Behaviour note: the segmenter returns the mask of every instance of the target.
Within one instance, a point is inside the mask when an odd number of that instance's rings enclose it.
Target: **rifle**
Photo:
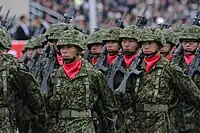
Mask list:
[[[28,60],[28,58],[27,53],[24,53],[21,59],[21,62],[25,64],[27,64]]]
[[[200,26],[200,22],[199,24],[200,20],[200,11],[196,14],[198,15],[194,18],[193,25],[195,25]]]
[[[71,5],[68,10],[68,12],[64,14],[64,21],[62,22],[69,24],[71,19],[72,19],[73,16],[75,11],[74,5]]]
[[[138,70],[138,67],[141,63],[143,61],[144,55],[142,51],[143,50],[140,50],[137,57],[135,59],[131,65],[130,69],[131,67],[131,70],[127,73],[125,74],[124,78],[121,83],[119,87],[116,89],[114,93],[117,94],[123,93],[124,95],[126,92],[127,84],[131,76],[134,75],[138,76],[139,75],[141,71]]]
[[[56,50],[53,45],[50,49],[49,56],[47,59],[46,65],[45,65],[44,69],[45,71],[43,73],[43,79],[41,87],[42,91],[45,92],[47,91],[47,80],[49,75],[53,70],[55,66],[56,60]]]
[[[145,14],[148,8],[148,6],[146,6],[141,16],[138,16],[138,19],[136,23],[136,26],[140,27],[144,27],[147,23],[149,21],[145,18]]]
[[[29,72],[33,73],[33,69],[37,61],[38,61],[39,55],[36,49],[33,56],[31,59],[29,65],[28,63]]]
[[[123,30],[124,26],[125,28],[123,20],[126,14],[127,14],[127,10],[125,10],[121,18],[117,19],[116,20],[116,26],[122,28]]]
[[[173,10],[169,15],[165,22],[161,24],[159,24],[159,27],[161,30],[165,28],[167,29],[171,27],[173,19],[173,14],[174,16],[173,12]]]
[[[183,48],[182,44],[180,43],[178,47],[175,51],[173,55],[172,62],[174,64],[179,64],[184,51]]]
[[[105,44],[104,47],[103,46],[102,51],[100,55],[94,68],[95,68],[103,72],[104,73],[106,73],[108,70],[108,68],[104,66],[104,62],[106,58],[107,54],[107,50]]]
[[[199,44],[197,49],[195,53],[195,57],[192,61],[192,62],[189,67],[187,71],[186,70],[186,74],[190,77],[194,77],[193,76],[197,71],[199,74],[200,70],[200,59],[199,61],[200,57],[200,44]]]
[[[122,73],[122,75],[124,75],[126,71],[124,67],[122,66],[123,60],[123,53],[119,56],[118,57],[115,63],[111,69],[111,71],[106,75],[108,75],[107,80],[108,87],[113,90],[116,88],[114,83],[116,82],[115,79],[117,78],[115,78],[117,74],[118,73]]]
[[[4,20],[2,20],[1,25],[1,26],[6,27],[7,19],[10,12],[10,8],[7,12],[5,18],[4,16]]]

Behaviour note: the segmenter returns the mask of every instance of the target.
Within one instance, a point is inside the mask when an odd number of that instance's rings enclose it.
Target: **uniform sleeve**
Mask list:
[[[105,78],[103,74],[99,72],[99,73],[96,74],[97,79],[95,85],[97,89],[99,92],[99,100],[97,101],[100,101],[100,110],[102,110],[103,111],[99,114],[103,115],[103,118],[106,119],[107,124],[103,125],[106,126],[107,130],[109,131],[106,131],[111,133],[116,131],[115,128],[115,124],[116,124],[115,122],[118,111],[115,103],[114,98],[110,89],[107,88],[109,87],[107,87]]]
[[[172,71],[170,72],[171,74],[173,84],[175,87],[175,89],[177,93],[181,99],[186,101],[189,104],[191,104],[195,106],[200,110],[200,91],[196,85],[192,80],[191,78],[184,74],[181,68],[175,65],[172,66]]]

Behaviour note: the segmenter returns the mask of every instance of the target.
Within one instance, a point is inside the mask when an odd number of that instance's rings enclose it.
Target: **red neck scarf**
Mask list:
[[[192,61],[195,56],[194,54],[184,54],[184,59],[187,65],[189,65]]]
[[[92,60],[92,64],[95,65],[97,63],[98,57],[93,57]]]
[[[152,57],[145,57],[144,61],[145,61],[146,66],[145,69],[147,73],[149,73],[153,67],[159,60],[161,56],[159,55],[161,54],[157,54]]]
[[[127,68],[129,68],[133,60],[136,58],[137,54],[134,54],[130,56],[124,55],[124,59],[126,67]]]
[[[62,56],[57,53],[57,60],[60,66],[64,65],[63,64]]]
[[[119,54],[111,55],[107,54],[108,65],[109,64],[110,65],[117,59],[118,55]]]
[[[165,56],[166,59],[170,61],[172,61],[172,57],[174,57],[170,54],[169,54]]]
[[[80,60],[76,60],[78,61],[75,61],[69,64],[63,64],[63,67],[65,72],[70,79],[73,79],[80,71],[82,65],[82,61]]]

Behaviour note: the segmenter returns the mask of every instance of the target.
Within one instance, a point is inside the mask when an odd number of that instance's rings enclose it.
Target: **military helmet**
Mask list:
[[[139,34],[138,44],[139,43],[146,42],[150,41],[157,42],[162,45],[166,44],[166,41],[164,37],[163,31],[161,29],[154,27],[147,27],[143,29],[142,28]]]
[[[105,39],[104,37],[103,41],[118,41],[119,43],[120,40],[119,35],[120,37],[121,28],[117,27],[112,27],[110,28],[106,30],[105,30],[104,35]]]
[[[57,40],[60,36],[60,34],[66,30],[72,29],[72,25],[64,23],[58,23],[60,24],[55,24],[50,27],[45,33],[45,36],[48,36],[48,39],[53,39]]]
[[[0,44],[1,46],[2,44],[1,49],[11,49],[12,45],[11,44],[11,37],[9,35],[7,30],[3,27],[1,27],[0,30]]]
[[[174,46],[179,44],[179,35],[180,33],[179,32],[175,32],[171,31],[168,29],[163,29],[162,32],[163,30],[163,34],[166,41],[166,43],[168,43]]]
[[[34,46],[35,48],[44,46],[44,42],[46,41],[45,36],[43,33],[42,35],[36,36],[36,38]]]
[[[183,30],[183,31],[180,36],[180,41],[186,40],[190,39],[188,40],[199,40],[200,38],[200,27],[195,25],[190,25],[192,26],[185,27]]]
[[[36,42],[37,44],[37,37],[34,37],[30,39],[24,47],[24,51],[26,51],[28,49],[34,49],[35,47]]]
[[[106,37],[104,36],[105,34],[104,35],[105,30],[101,29],[98,31],[94,32],[90,35],[86,41],[86,43],[89,50],[92,44],[103,44],[103,39]]]
[[[58,50],[60,47],[61,46],[70,45],[74,45],[78,47],[82,50],[84,50],[84,43],[85,35],[79,31],[74,29],[70,30],[65,31],[61,34],[57,44]]]
[[[132,26],[128,26],[121,30],[120,35],[120,37],[121,39],[126,38],[134,39],[138,40],[138,34],[140,30],[138,29],[140,28],[134,25],[130,25]]]

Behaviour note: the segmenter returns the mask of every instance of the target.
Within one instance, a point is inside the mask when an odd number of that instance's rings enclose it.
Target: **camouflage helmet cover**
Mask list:
[[[119,35],[120,37],[121,28],[117,27],[112,27],[110,28],[106,30],[105,30],[104,35],[105,39],[104,37],[103,41],[120,41]]]
[[[166,39],[165,41],[164,35],[161,29],[154,27],[147,27],[145,28],[140,30],[139,36],[138,43],[147,42],[151,41],[160,43],[162,45],[166,44]]]
[[[106,37],[104,36],[105,34],[104,35],[105,30],[101,29],[100,30],[92,33],[88,38],[86,42],[88,47],[88,49],[91,45],[92,44],[98,44],[96,43],[100,44],[103,44],[103,39]]]
[[[121,30],[120,35],[121,40],[123,38],[129,38],[138,40],[138,34],[140,30],[139,27],[138,27],[134,25],[130,25],[132,26],[128,26]]]
[[[200,38],[200,27],[195,25],[192,25],[184,28],[182,34],[181,32],[180,41],[190,39],[188,40],[194,39],[195,40],[199,40]]]
[[[66,45],[74,45],[78,47],[82,50],[84,50],[84,43],[85,35],[79,31],[74,29],[72,30],[68,30],[63,32],[60,37],[58,41],[57,46],[58,47]]]

